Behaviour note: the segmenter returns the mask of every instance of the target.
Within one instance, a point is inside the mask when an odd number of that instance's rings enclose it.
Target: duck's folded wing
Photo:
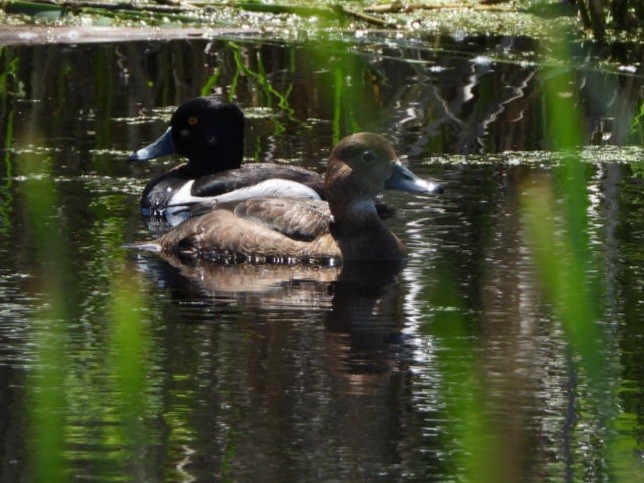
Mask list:
[[[303,261],[325,263],[341,258],[340,251],[330,234],[323,235],[311,242],[296,240],[253,220],[239,217],[227,210],[218,209],[200,217],[189,219],[163,235],[155,241],[136,245],[136,247],[174,254],[187,260],[206,259],[213,261],[222,261],[226,263],[241,261],[284,263]]]
[[[241,218],[249,219],[262,224],[295,240],[310,241],[329,231],[329,227],[332,217],[327,203],[319,200],[306,200],[283,198],[257,198],[245,201],[236,205],[233,212]]]
[[[245,164],[235,169],[197,178],[191,188],[191,195],[204,197],[217,195],[253,185],[269,179],[283,179],[305,184],[315,190],[324,199],[324,181],[321,175],[301,167],[283,164],[271,163],[256,163],[254,164]]]
[[[156,245],[158,251],[173,253],[181,257],[192,259],[203,258],[217,260],[253,260],[257,257],[281,258],[290,257],[298,257],[308,244],[294,240],[253,221],[239,218],[230,211],[219,209],[199,217],[187,220],[163,235],[150,245]],[[142,245],[142,248],[150,249],[149,245]]]

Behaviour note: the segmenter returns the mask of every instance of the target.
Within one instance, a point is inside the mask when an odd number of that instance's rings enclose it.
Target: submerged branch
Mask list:
[[[29,0],[28,2],[18,1],[9,1],[5,3],[8,5],[33,4],[39,4],[57,7],[70,10],[90,8],[106,10],[120,10],[165,13],[183,13],[191,9],[179,6],[175,6],[152,4],[138,4],[123,2],[115,3],[111,2],[89,1],[81,1],[65,0],[61,1],[55,0]]]
[[[363,8],[364,12],[377,13],[408,13],[420,10],[438,10],[465,9],[479,11],[487,11],[510,12],[518,10],[512,7],[505,7],[497,5],[483,4],[476,4],[465,2],[442,3],[434,4],[410,4],[397,1],[389,4],[375,5]]]
[[[338,3],[335,8],[341,13],[358,19],[374,25],[377,25],[381,27],[395,27],[395,25],[380,18],[363,12],[351,9],[345,7]],[[365,8],[364,11],[368,11]]]

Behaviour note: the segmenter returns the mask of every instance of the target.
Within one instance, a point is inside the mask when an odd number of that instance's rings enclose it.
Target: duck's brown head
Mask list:
[[[442,192],[442,188],[434,183],[420,179],[401,163],[391,145],[383,136],[377,134],[364,132],[354,134],[344,138],[334,147],[329,158],[325,180],[325,185],[327,196],[332,207],[340,205],[347,207],[353,203],[367,203],[383,190],[391,189],[418,193],[431,194]]]
[[[398,261],[404,258],[405,249],[401,241],[382,222],[376,212],[374,197],[385,189],[391,189],[428,194],[442,191],[438,185],[421,179],[401,164],[390,143],[380,135],[369,133],[359,133],[344,138],[333,149],[329,158],[325,180],[326,194],[334,221],[330,225],[330,231],[341,252],[345,262],[374,261]]]

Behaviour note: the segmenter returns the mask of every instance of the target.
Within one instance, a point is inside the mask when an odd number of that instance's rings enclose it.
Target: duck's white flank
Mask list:
[[[286,197],[316,200],[322,199],[317,192],[308,186],[294,181],[281,179],[269,179],[259,183],[215,196],[207,197],[195,196],[190,193],[195,180],[187,181],[172,197],[165,212],[168,221],[174,226],[188,217],[185,206],[193,203],[210,203],[214,206],[219,203],[235,202],[253,198],[270,197]]]
[[[315,190],[303,184],[294,181],[281,179],[269,179],[254,185],[237,189],[233,191],[210,197],[193,196],[191,192],[194,180],[188,181],[174,194],[168,205],[183,205],[191,203],[220,203],[238,201],[252,198],[265,197],[290,197],[317,200],[322,199]]]

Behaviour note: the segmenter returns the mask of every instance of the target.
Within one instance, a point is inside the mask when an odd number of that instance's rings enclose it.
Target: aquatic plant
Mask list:
[[[585,27],[593,32],[593,35],[599,40],[604,40],[607,34],[608,29],[615,31],[635,31],[639,28],[644,27],[644,3],[637,0],[609,0],[605,1],[589,0],[577,0],[575,3],[580,17]]]
[[[636,460],[637,442],[627,434],[617,431],[619,407],[617,397],[619,375],[611,372],[614,365],[608,363],[611,332],[602,298],[602,281],[590,248],[591,227],[588,218],[589,193],[586,167],[581,161],[579,152],[582,142],[580,104],[577,91],[572,88],[572,95],[561,95],[571,92],[571,86],[580,85],[574,78],[574,69],[554,71],[544,69],[541,77],[546,95],[546,108],[551,149],[558,151],[562,154],[561,164],[554,169],[554,177],[536,177],[525,183],[522,199],[526,236],[531,247],[533,260],[545,294],[554,314],[566,333],[571,352],[571,364],[576,372],[575,380],[584,380],[588,391],[578,396],[578,417],[596,433],[592,441],[585,441],[587,455],[583,467],[578,460],[581,456],[574,450],[568,471],[573,475],[592,467],[592,479],[614,479],[618,481],[634,481],[638,464]],[[566,43],[553,34],[553,42],[549,46],[564,63],[569,58]],[[608,447],[607,460],[597,456],[601,450],[587,451],[598,443]],[[588,437],[573,430],[573,437],[582,441]]]

